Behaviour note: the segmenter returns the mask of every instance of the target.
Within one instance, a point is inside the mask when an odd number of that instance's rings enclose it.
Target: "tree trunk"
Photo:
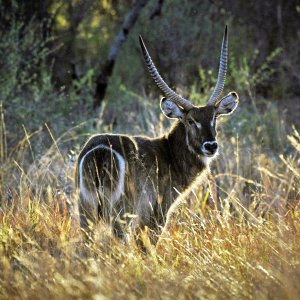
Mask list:
[[[152,20],[156,17],[161,15],[162,8],[164,3],[164,0],[158,0],[157,4],[155,8],[150,17],[150,20]]]
[[[122,45],[126,39],[130,30],[131,30],[135,23],[137,19],[142,8],[146,5],[149,0],[137,0],[135,4],[132,9],[126,17],[123,24],[121,29],[117,35],[112,46],[110,50],[107,58],[102,68],[101,72],[96,79],[96,86],[94,98],[94,102],[93,106],[95,110],[100,106],[105,96],[108,83],[110,77],[111,77],[117,56],[120,49]]]

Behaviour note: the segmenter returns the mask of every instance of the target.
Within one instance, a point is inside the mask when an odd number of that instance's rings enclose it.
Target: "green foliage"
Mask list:
[[[250,147],[253,143],[261,145],[261,149],[273,151],[275,153],[285,150],[287,146],[284,142],[286,135],[286,130],[285,126],[284,115],[275,104],[265,103],[264,105],[263,112],[259,113],[254,109],[250,109],[246,107],[240,107],[233,119],[228,119],[223,129],[224,133],[228,136],[235,134],[238,134],[241,138],[240,143],[244,146]]]
[[[231,84],[236,87],[237,90],[247,91],[250,95],[255,92],[256,88],[264,85],[266,81],[270,80],[275,71],[272,65],[274,62],[282,52],[282,48],[277,48],[268,55],[264,62],[260,65],[255,67],[256,59],[260,51],[257,48],[249,58],[247,55],[240,56],[238,62],[236,57],[230,57],[229,66],[230,64]]]
[[[182,95],[189,98],[196,104],[203,105],[216,83],[220,42],[225,23],[229,26],[229,65],[229,69],[225,92],[234,89],[240,94],[242,100],[244,95],[251,98],[251,104],[256,107],[256,94],[264,93],[273,98],[284,97],[287,86],[284,80],[283,85],[271,84],[280,75],[278,62],[281,51],[285,51],[285,62],[287,49],[282,47],[274,47],[268,52],[260,45],[253,47],[255,32],[249,33],[248,24],[241,22],[235,13],[239,6],[214,3],[210,1],[176,1],[165,0],[160,16],[150,18],[157,5],[156,1],[150,1],[142,11],[135,26],[131,31],[118,56],[113,74],[110,79],[104,106],[100,110],[101,119],[97,121],[98,129],[109,130],[113,128],[124,131],[131,126],[129,122],[138,122],[139,131],[147,130],[152,126],[144,120],[149,114],[149,108],[155,107],[157,113],[160,93],[147,72],[143,62],[138,43],[138,35],[142,34],[152,56],[162,75],[169,84]],[[130,6],[121,2],[87,0],[89,1],[50,1],[44,6],[35,1],[33,8],[40,7],[31,18],[26,4],[14,1],[11,6],[5,4],[0,12],[6,24],[1,32],[0,55],[5,58],[0,66],[0,100],[3,104],[7,127],[9,144],[14,144],[23,135],[22,124],[31,133],[47,123],[57,136],[74,125],[87,121],[86,128],[93,132],[93,119],[98,117],[98,112],[92,110],[93,97],[95,88],[94,81],[101,69],[111,45]],[[241,14],[243,8],[247,9],[247,4],[240,4]],[[254,4],[255,10],[260,4]],[[74,64],[75,72],[70,65]],[[147,98],[153,99],[148,103]]]
[[[7,129],[7,135],[10,145],[16,143],[24,133],[22,127],[25,126],[29,133],[38,129],[46,123],[58,134],[73,126],[75,121],[79,123],[85,119],[88,108],[92,102],[92,84],[93,70],[89,71],[82,78],[73,81],[72,85],[67,89],[63,86],[57,89],[53,80],[52,69],[49,65],[49,60],[50,54],[59,49],[49,49],[53,39],[43,37],[41,31],[41,26],[33,21],[29,24],[25,24],[20,21],[13,19],[8,31],[1,31],[0,42],[0,56],[4,58],[0,66],[0,100],[3,105],[5,118]],[[75,120],[71,118],[68,122],[68,116],[77,115]],[[78,114],[79,111],[84,114]]]

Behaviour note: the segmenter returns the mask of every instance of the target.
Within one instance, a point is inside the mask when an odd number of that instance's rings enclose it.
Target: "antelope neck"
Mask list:
[[[190,149],[187,144],[186,135],[186,131],[185,127],[183,123],[178,121],[167,135],[166,138],[168,142],[171,163],[175,171],[179,173],[189,177],[187,184],[190,184],[206,166],[202,160],[200,154],[196,154],[192,151]]]

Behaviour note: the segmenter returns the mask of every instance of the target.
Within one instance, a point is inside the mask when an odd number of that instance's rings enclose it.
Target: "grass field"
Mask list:
[[[15,182],[10,186],[6,185],[5,196],[1,199],[0,220],[0,299],[140,299],[300,299],[300,222],[299,183],[300,137],[295,129],[283,142],[289,143],[289,151],[272,155],[260,145],[254,144],[246,149],[237,137],[226,139],[222,135],[223,153],[212,166],[213,178],[210,182],[211,192],[218,190],[218,205],[214,205],[206,187],[198,191],[195,205],[186,205],[166,236],[160,240],[157,247],[147,244],[148,254],[141,253],[132,242],[125,244],[113,238],[108,227],[103,224],[97,224],[94,240],[87,242],[83,239],[79,226],[76,199],[73,189],[73,160],[59,149],[59,143],[54,142],[54,146],[25,171],[16,160],[8,157],[2,159],[1,182]],[[30,138],[26,137],[15,151],[20,161],[25,148],[30,149]],[[15,177],[16,169],[19,175]]]
[[[300,9],[299,0],[280,1],[144,0],[48,0],[0,1],[0,295],[0,299],[254,299],[300,299],[300,86],[299,65]],[[219,157],[211,164],[211,174],[184,204],[156,246],[150,244],[146,231],[143,237],[146,251],[141,253],[130,236],[127,243],[113,238],[109,227],[101,222],[95,226],[93,239],[85,240],[78,223],[77,192],[74,188],[74,166],[80,149],[89,136],[96,133],[121,133],[137,135],[160,136],[172,124],[160,111],[159,100],[162,95],[148,73],[137,38],[142,35],[159,72],[170,87],[197,106],[205,105],[216,83],[222,35],[225,25],[228,25],[229,57],[224,95],[234,89],[240,96],[239,106],[232,116],[221,118],[218,130]]]

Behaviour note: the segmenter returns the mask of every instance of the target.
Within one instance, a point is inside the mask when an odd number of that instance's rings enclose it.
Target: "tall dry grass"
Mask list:
[[[158,299],[300,299],[300,219],[299,188],[300,136],[295,129],[287,139],[291,148],[286,154],[282,153],[272,156],[259,145],[253,143],[250,148],[245,148],[237,136],[224,140],[222,154],[212,167],[213,175],[210,184],[213,200],[205,188],[197,192],[197,200],[193,207],[186,203],[167,233],[160,241],[157,247],[147,243],[148,254],[141,253],[133,243],[127,244],[115,239],[106,225],[99,223],[95,230],[95,238],[87,243],[80,232],[76,202],[73,186],[73,174],[74,160],[72,155],[64,153],[60,148],[61,143],[53,138],[53,146],[25,171],[14,156],[6,155],[5,144],[1,144],[1,164],[0,251],[0,298],[5,299],[135,299],[139,298]],[[26,136],[15,152],[20,159],[25,157],[24,151],[30,151],[30,137]]]

